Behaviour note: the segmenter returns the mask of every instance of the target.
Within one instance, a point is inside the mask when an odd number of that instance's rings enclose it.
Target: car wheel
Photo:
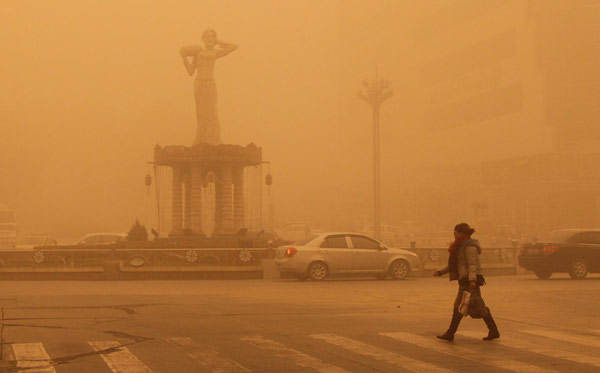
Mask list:
[[[585,260],[583,259],[575,259],[577,260],[573,261],[570,267],[569,274],[572,279],[582,279],[586,277],[588,273],[588,266]]]
[[[540,279],[548,279],[553,273],[552,271],[544,269],[539,269],[534,271],[535,275]]]
[[[389,272],[390,277],[395,280],[400,280],[406,278],[409,272],[410,268],[407,262],[403,260],[396,260],[390,265]]]
[[[328,269],[327,265],[323,262],[314,262],[309,265],[308,270],[308,275],[312,280],[319,281],[323,280],[327,277],[328,273]]]

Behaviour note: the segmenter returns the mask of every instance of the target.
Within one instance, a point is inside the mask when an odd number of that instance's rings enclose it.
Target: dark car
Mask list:
[[[127,234],[123,233],[91,233],[86,235],[74,243],[74,245],[102,245],[113,244],[121,242],[125,242],[127,239]]]
[[[588,273],[600,272],[600,229],[565,229],[552,232],[548,237],[535,244],[527,244],[522,247],[518,260],[521,267],[533,271],[539,279],[547,279],[554,273],[568,273],[574,279],[584,279]]]

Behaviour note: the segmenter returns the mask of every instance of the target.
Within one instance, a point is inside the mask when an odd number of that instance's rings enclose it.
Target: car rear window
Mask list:
[[[600,244],[600,232],[582,232],[580,233],[575,235],[568,240],[568,242],[575,243],[596,244]]]
[[[125,241],[125,238],[121,236],[115,235],[104,235],[102,239],[102,243],[115,243]]]
[[[379,244],[379,243],[369,238],[362,236],[351,236],[351,238],[354,248],[365,249],[378,249],[380,245]]]
[[[570,240],[573,236],[578,234],[579,232],[560,230],[552,232],[540,240],[541,242],[550,243],[555,243],[570,242]]]
[[[301,246],[305,246],[317,237],[317,235],[310,235],[298,241],[294,242],[294,245]]]
[[[328,236],[321,245],[320,247],[323,248],[348,248],[347,244],[346,237],[342,235],[337,235],[339,236]]]

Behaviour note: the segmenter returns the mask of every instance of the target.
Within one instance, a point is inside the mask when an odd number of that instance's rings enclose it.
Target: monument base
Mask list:
[[[252,143],[244,147],[239,145],[225,144],[214,145],[202,143],[191,147],[179,145],[175,145],[162,147],[157,144],[154,150],[154,165],[171,167],[173,172],[172,215],[172,224],[170,236],[198,236],[203,234],[201,227],[204,206],[202,204],[202,189],[208,187],[208,183],[215,183],[215,205],[214,234],[218,235],[235,233],[244,227],[244,167],[262,165],[262,148],[258,147]]]

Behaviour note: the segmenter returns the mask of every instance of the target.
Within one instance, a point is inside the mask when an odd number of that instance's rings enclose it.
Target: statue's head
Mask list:
[[[211,48],[215,46],[217,43],[217,35],[214,29],[208,29],[203,32],[202,38],[207,48]]]

